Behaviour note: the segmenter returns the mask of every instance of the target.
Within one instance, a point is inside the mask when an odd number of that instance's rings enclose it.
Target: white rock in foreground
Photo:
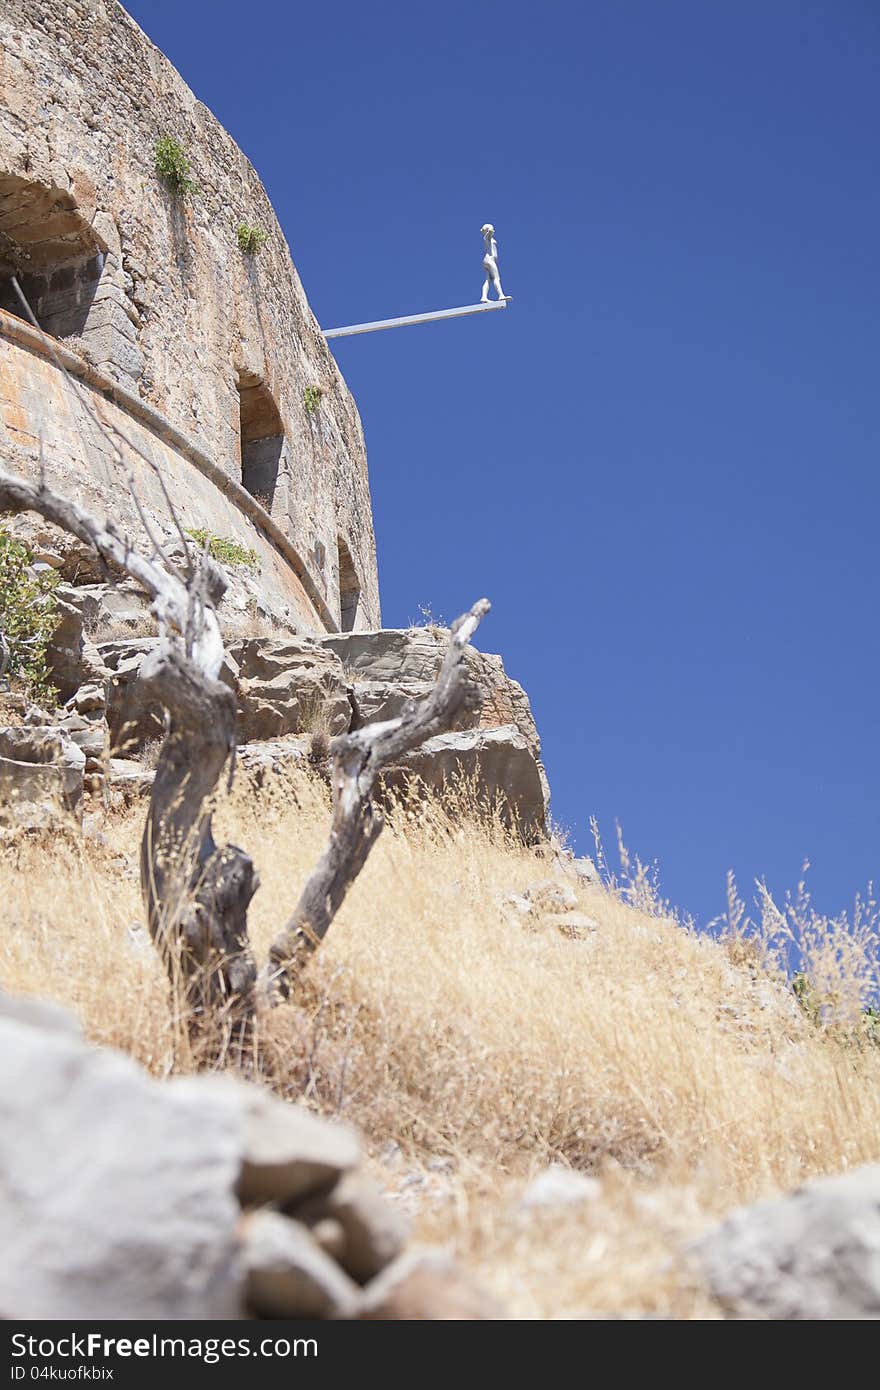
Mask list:
[[[547,1208],[572,1205],[594,1200],[601,1195],[601,1182],[596,1178],[565,1167],[560,1164],[551,1164],[530,1182],[519,1199],[520,1209]]]
[[[35,1010],[34,1024],[0,1015],[0,1252],[0,1316],[11,1319],[219,1319],[240,1316],[242,1279],[235,1229],[239,1211],[234,1191],[240,1168],[240,1123],[233,1112],[193,1093],[185,1103],[119,1053],[94,1049],[54,1024],[47,1028]]]
[[[774,1320],[851,1320],[880,1319],[880,1165],[871,1165],[840,1175],[813,1180],[780,1200],[763,1202],[734,1212],[722,1225],[694,1245],[713,1295],[729,1310],[743,1317],[761,1317]]]

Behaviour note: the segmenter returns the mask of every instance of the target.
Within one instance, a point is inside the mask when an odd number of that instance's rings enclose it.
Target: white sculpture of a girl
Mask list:
[[[487,223],[481,229],[481,234],[484,238],[485,252],[482,264],[486,275],[481,298],[482,303],[488,302],[490,285],[495,288],[498,300],[507,299],[503,292],[497,263],[498,251],[494,226]]]

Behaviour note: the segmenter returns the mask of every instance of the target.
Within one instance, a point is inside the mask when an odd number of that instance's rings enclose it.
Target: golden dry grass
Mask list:
[[[663,914],[641,880],[635,908],[618,892],[579,886],[579,908],[597,922],[596,930],[572,940],[547,915],[524,917],[505,900],[553,872],[552,860],[513,843],[498,825],[445,815],[434,805],[399,815],[381,839],[292,1002],[260,1021],[261,1066],[273,1086],[360,1126],[382,1181],[413,1211],[421,1235],[452,1244],[517,1316],[717,1316],[682,1251],[686,1241],[738,1203],[789,1188],[811,1175],[880,1159],[880,1050],[813,1022],[757,948],[696,935]],[[56,998],[76,1010],[93,1040],[126,1049],[159,1075],[191,1064],[171,1017],[163,974],[144,932],[136,866],[140,813],[105,824],[106,844],[69,838],[6,846],[0,866],[0,987]],[[243,786],[219,809],[218,830],[252,853],[263,881],[250,915],[253,942],[261,958],[323,844],[329,814],[324,783],[305,774],[256,797]],[[550,1161],[599,1174],[602,1197],[565,1211],[523,1212],[516,1201],[526,1181]]]

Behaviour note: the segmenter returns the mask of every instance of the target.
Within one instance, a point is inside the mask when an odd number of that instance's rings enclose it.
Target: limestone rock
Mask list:
[[[448,645],[449,631],[441,628],[414,628],[410,629],[334,634],[322,639],[323,645],[338,654],[351,685],[359,722],[364,724],[398,716],[407,700],[422,701],[433,688]],[[468,674],[480,694],[480,709],[463,713],[455,729],[478,727],[489,728],[512,724],[518,728],[536,760],[540,757],[540,743],[527,696],[523,688],[506,674],[501,657],[469,648],[465,657]]]
[[[554,879],[544,879],[533,882],[524,891],[524,895],[528,900],[533,911],[556,913],[578,908],[577,896],[571,887]]]
[[[433,684],[439,671],[449,634],[440,629],[415,628],[406,630],[384,629],[376,631],[332,634],[321,639],[321,644],[338,656],[351,682],[378,682],[388,685],[407,683]]]
[[[111,758],[106,761],[106,782],[111,793],[118,798],[120,805],[128,805],[139,799],[148,797],[154,780],[154,770],[145,768],[143,764],[133,759]]]
[[[384,775],[384,784],[392,790],[403,790],[415,780],[430,791],[441,794],[445,788],[463,779],[472,782],[489,805],[498,803],[504,818],[528,841],[539,839],[546,833],[547,802],[545,785],[540,768],[520,730],[510,725],[499,728],[478,729],[441,735],[427,741],[407,757],[404,763]]]
[[[443,1251],[415,1251],[400,1257],[367,1286],[358,1316],[360,1320],[500,1320],[506,1316],[497,1301]]]
[[[247,1301],[254,1314],[269,1318],[349,1318],[354,1315],[359,1299],[359,1289],[320,1246],[305,1227],[278,1212],[262,1209],[247,1214],[241,1224],[242,1256],[247,1278]]]
[[[401,717],[413,705],[418,705],[428,698],[434,688],[434,682],[407,682],[357,681],[349,687],[354,714],[353,727],[358,728],[371,724]],[[469,727],[475,727],[478,723],[479,715],[477,710],[465,715],[463,722]]]
[[[694,1245],[713,1295],[730,1311],[742,1317],[760,1317],[775,1320],[849,1320],[880,1319],[880,1165],[870,1165],[843,1174],[811,1181],[783,1198],[736,1210],[722,1225]]]
[[[90,682],[79,687],[67,703],[67,708],[81,716],[103,710],[106,705],[106,696],[103,686],[95,682]]]
[[[32,513],[21,513],[8,523],[8,529],[35,553],[46,551],[55,557],[52,562],[53,568],[58,569],[62,578],[68,585],[77,586],[107,581],[107,569],[92,548],[68,532]],[[118,572],[116,577],[121,577],[122,572]]]
[[[340,1177],[359,1163],[360,1147],[356,1134],[345,1125],[324,1120],[302,1105],[282,1100],[270,1092],[227,1075],[213,1075],[172,1081],[170,1086],[184,1097],[197,1087],[200,1094],[209,1093],[220,1102],[237,1108],[241,1116],[243,1128],[242,1163],[237,1192],[243,1205],[274,1203],[287,1206],[330,1189]]]
[[[241,771],[249,775],[256,787],[262,787],[272,776],[288,772],[304,763],[308,755],[308,737],[289,736],[283,739],[267,741],[256,741],[240,745],[237,754],[238,765]]]
[[[13,996],[0,992],[0,1018],[44,1030],[61,1032],[73,1037],[80,1037],[82,1031],[78,1020],[67,1010],[53,1002],[28,996],[24,997]]]
[[[50,821],[59,811],[80,813],[86,759],[84,753],[56,727],[22,725],[0,728],[0,816],[13,825],[38,827]]]
[[[87,760],[102,758],[106,747],[108,730],[103,712],[100,708],[89,712],[85,716],[73,711],[64,715],[59,721],[58,727],[84,754]]]
[[[338,1224],[343,1234],[342,1245],[336,1256],[343,1267],[359,1284],[366,1284],[402,1252],[408,1233],[408,1223],[399,1211],[390,1204],[373,1181],[360,1173],[348,1173],[328,1194],[291,1209],[291,1213],[316,1231],[328,1221]]]
[[[583,939],[590,936],[599,929],[599,924],[596,919],[585,913],[578,911],[569,911],[561,915],[552,915],[545,919],[547,924],[555,928],[562,934],[573,939]]]
[[[238,1210],[234,1190],[239,1168],[240,1139],[234,1114],[193,1093],[183,1105],[168,1087],[149,1078],[127,1057],[93,1048],[62,1031],[15,1020],[4,1009],[0,1013],[0,1237],[0,1311],[13,1319],[211,1319],[239,1316],[241,1279],[235,1233]]]
[[[522,1210],[571,1206],[594,1200],[601,1195],[601,1182],[595,1178],[559,1164],[551,1164],[530,1181],[519,1200],[519,1205]]]
[[[317,642],[306,638],[273,639],[255,638],[231,645],[230,652],[239,669],[239,737],[242,741],[271,739],[290,734],[303,734],[320,727],[331,736],[348,730],[351,719],[351,707],[341,665],[336,657]]]
[[[62,701],[66,701],[80,685],[83,677],[83,666],[85,605],[79,601],[75,590],[60,584],[55,591],[56,617],[57,621],[47,645],[46,662],[49,677],[58,690]]]
[[[161,709],[139,682],[140,667],[146,655],[157,647],[160,638],[130,638],[98,643],[97,650],[110,675],[107,697],[107,714],[112,749],[119,754],[126,757],[147,742],[163,738],[164,723]]]

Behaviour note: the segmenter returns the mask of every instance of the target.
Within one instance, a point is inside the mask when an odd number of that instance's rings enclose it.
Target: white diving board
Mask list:
[[[365,323],[322,331],[326,339],[357,335],[396,327],[420,324],[444,319],[464,316],[499,309],[506,308],[512,297],[508,296],[504,299],[427,313]]]

